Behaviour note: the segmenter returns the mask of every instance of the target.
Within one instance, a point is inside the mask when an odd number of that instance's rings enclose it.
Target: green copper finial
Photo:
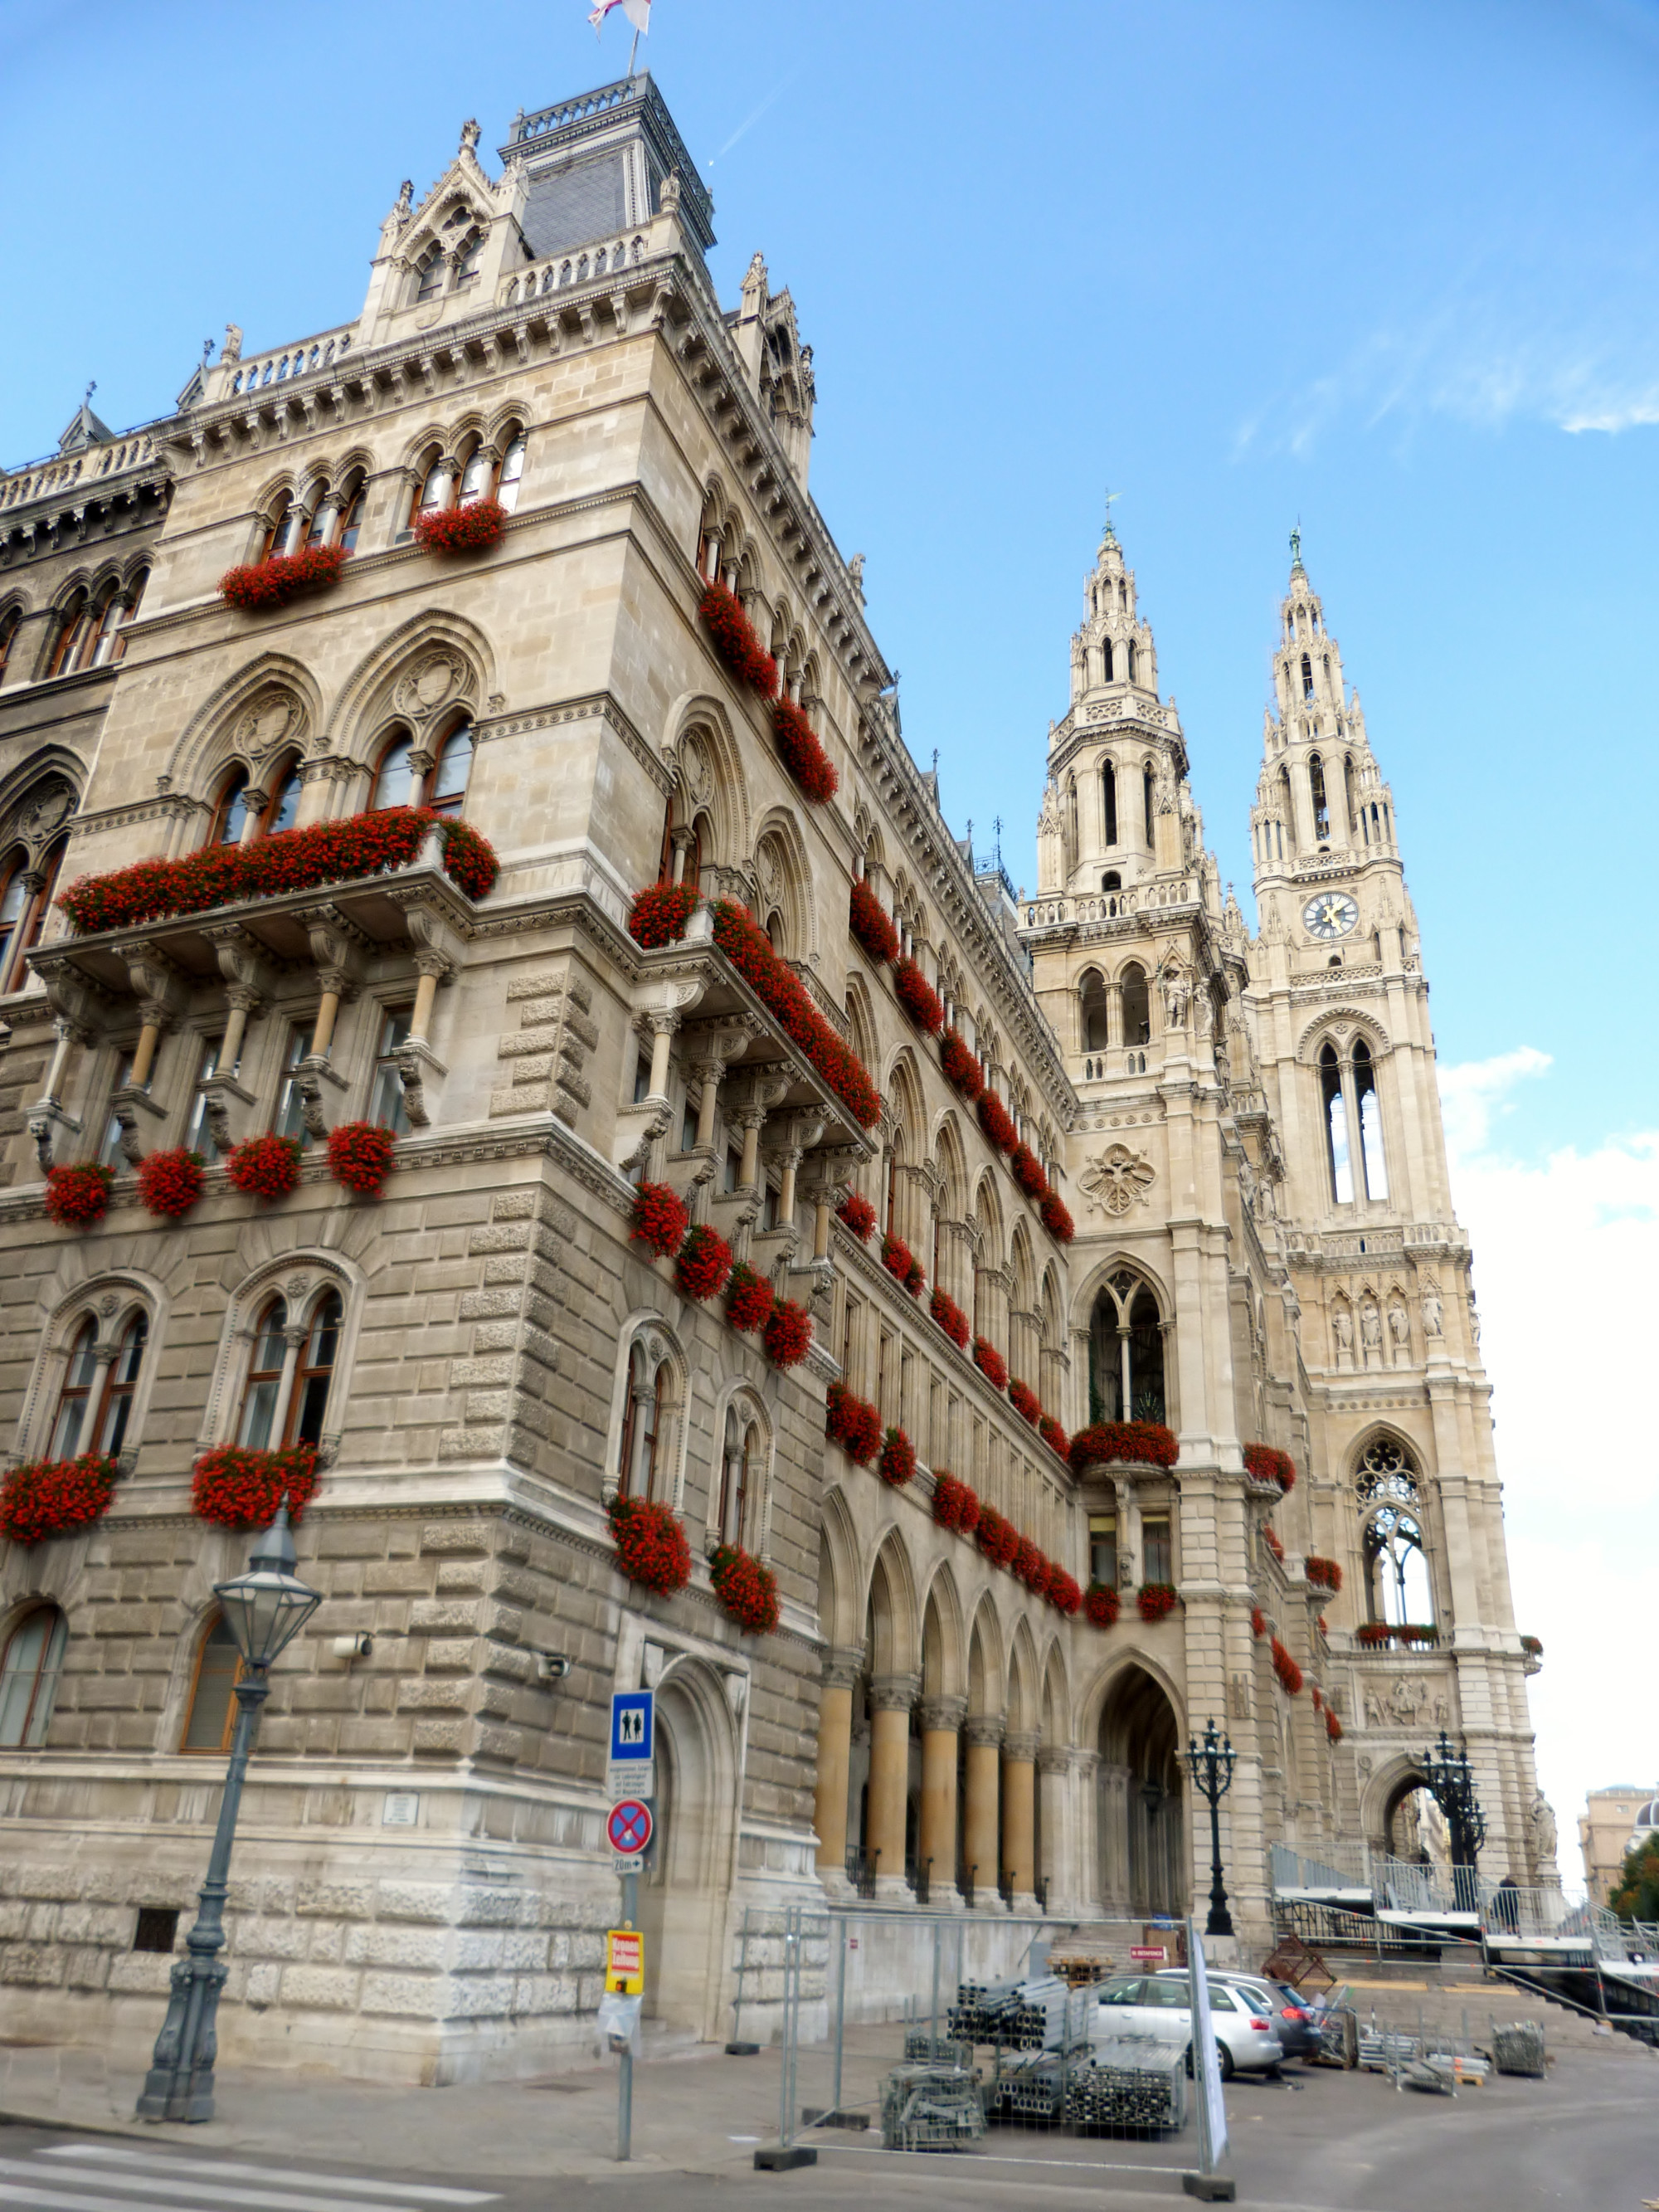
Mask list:
[[[1111,491],[1108,489],[1105,494],[1105,518],[1103,530],[1103,543],[1113,544],[1117,543],[1115,532],[1110,509],[1121,495]]]

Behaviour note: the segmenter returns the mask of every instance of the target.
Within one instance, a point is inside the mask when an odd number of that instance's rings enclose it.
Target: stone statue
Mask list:
[[[1340,1304],[1334,1310],[1333,1328],[1339,1354],[1345,1358],[1351,1356],[1353,1346],[1353,1328],[1351,1312],[1346,1304]]]
[[[468,118],[462,125],[460,133],[459,151],[474,152],[478,143],[481,134],[481,126],[475,118]]]
[[[1389,1328],[1398,1356],[1404,1358],[1410,1355],[1410,1327],[1408,1316],[1403,1305],[1396,1304],[1390,1307],[1389,1314]]]
[[[1554,1863],[1558,1846],[1557,1826],[1552,1807],[1540,1791],[1535,1796],[1529,1816],[1533,1838],[1534,1863],[1540,1869]]]
[[[1374,1302],[1367,1301],[1362,1310],[1361,1320],[1362,1339],[1367,1354],[1374,1351],[1381,1352],[1382,1340],[1381,1313]]]
[[[673,171],[664,179],[659,191],[659,211],[666,216],[678,214],[681,200],[681,184],[678,173]]]
[[[408,219],[412,210],[412,201],[413,189],[412,179],[405,178],[401,184],[393,212],[396,218],[401,222]]]
[[[222,364],[239,361],[241,356],[243,333],[242,328],[228,321],[225,327],[226,335],[220,356]]]
[[[1425,1336],[1435,1340],[1442,1338],[1443,1304],[1437,1290],[1431,1285],[1424,1291],[1420,1303]]]
[[[1187,1011],[1191,994],[1188,979],[1179,969],[1171,969],[1162,977],[1166,1028],[1172,1032],[1185,1027]]]

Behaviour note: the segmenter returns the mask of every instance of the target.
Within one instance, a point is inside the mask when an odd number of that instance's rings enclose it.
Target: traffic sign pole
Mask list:
[[[620,2057],[617,2145],[617,2161],[629,2163],[631,2154],[632,2062],[631,2038],[623,2046]],[[622,1916],[623,1927],[631,1928],[636,1924],[638,1905],[638,1875],[629,1869],[622,1874]]]

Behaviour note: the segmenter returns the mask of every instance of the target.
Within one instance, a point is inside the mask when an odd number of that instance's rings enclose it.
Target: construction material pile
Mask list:
[[[1001,2063],[984,2092],[987,2111],[1006,2118],[1042,2121],[1058,2121],[1065,2109],[1069,2072],[1086,2054],[1086,2046],[1079,2045],[1075,2053],[1057,2051],[1023,2051]]]
[[[1545,2036],[1542,2023],[1522,2021],[1500,2027],[1494,2023],[1492,2027],[1492,2057],[1498,2074],[1542,2078],[1546,2072]]]
[[[951,2037],[974,2044],[994,2044],[1008,2050],[1035,2051],[1054,2049],[1081,2036],[1091,2002],[1085,1991],[1074,1994],[1059,1976],[1050,1975],[1037,1979],[979,1984],[964,1982],[958,1986],[956,2005],[950,2009],[947,2023]]]
[[[905,2033],[902,2057],[907,2064],[932,2064],[971,2071],[973,2065],[973,2045],[963,2040],[934,2036],[925,2029],[910,2029]]]
[[[1085,2062],[1068,2067],[1066,2090],[1066,2115],[1074,2127],[1160,2132],[1181,2130],[1185,2124],[1188,2092],[1184,2045],[1150,2037],[1121,2037],[1095,2042]]]
[[[881,2115],[884,2142],[889,2150],[912,2151],[959,2148],[985,2136],[986,2120],[978,2086],[969,2070],[928,2063],[899,2067],[884,2079],[881,2095]]]

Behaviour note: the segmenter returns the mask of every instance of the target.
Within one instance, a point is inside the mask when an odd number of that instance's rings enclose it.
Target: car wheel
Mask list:
[[[1217,2045],[1220,2076],[1224,2082],[1232,2080],[1236,2070],[1233,2055],[1225,2044],[1218,2039]]]

